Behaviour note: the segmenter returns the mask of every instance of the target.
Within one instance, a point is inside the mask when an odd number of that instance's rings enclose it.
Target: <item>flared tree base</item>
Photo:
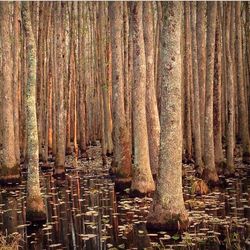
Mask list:
[[[34,222],[38,223],[42,223],[46,221],[46,214],[44,205],[42,197],[37,197],[29,198],[28,196],[27,201],[26,216],[26,220],[34,223]]]
[[[65,167],[63,166],[56,166],[54,172],[53,177],[56,178],[65,178]]]
[[[129,188],[130,188],[132,179],[131,177],[123,178],[118,178],[120,177],[116,178],[115,179],[115,190],[119,192],[121,192]]]
[[[202,175],[202,179],[206,181],[206,183],[210,186],[217,186],[219,183],[219,179],[216,169],[212,169],[204,168]]]
[[[189,224],[188,213],[184,210],[177,211],[171,212],[165,209],[159,204],[154,204],[154,205],[147,218],[147,222],[146,226],[149,231],[166,231],[170,234],[174,234],[177,232],[181,232],[187,229]]]
[[[131,194],[138,194],[140,196],[144,196],[155,191],[155,184],[153,178],[148,179],[145,177],[137,177],[137,178],[132,180],[131,187]]]

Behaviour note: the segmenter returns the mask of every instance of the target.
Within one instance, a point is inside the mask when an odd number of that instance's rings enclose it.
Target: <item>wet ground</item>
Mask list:
[[[5,240],[13,243],[13,238],[17,241],[20,249],[85,249],[89,250],[96,249],[213,249],[250,249],[250,197],[249,193],[250,187],[250,167],[242,164],[239,159],[236,163],[237,167],[236,177],[232,178],[221,177],[225,184],[225,188],[215,189],[206,195],[195,195],[193,183],[197,180],[194,176],[194,168],[190,165],[184,165],[186,175],[183,181],[185,203],[190,215],[191,225],[186,233],[170,235],[166,232],[151,233],[145,231],[145,221],[152,198],[129,198],[129,188],[123,194],[115,192],[113,183],[108,174],[109,165],[103,168],[100,147],[89,147],[89,160],[81,159],[76,163],[71,156],[67,158],[67,172],[65,180],[55,180],[52,176],[52,171],[46,170],[41,175],[41,184],[48,217],[46,223],[39,227],[30,227],[30,223],[25,220],[25,181],[16,188],[0,190],[0,230],[4,236],[11,234],[12,238],[0,237],[0,250]],[[25,180],[26,174],[24,169],[23,174]],[[53,161],[49,164],[53,168]]]

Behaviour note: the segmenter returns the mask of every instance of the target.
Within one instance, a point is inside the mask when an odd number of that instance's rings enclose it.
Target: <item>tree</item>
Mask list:
[[[160,143],[160,126],[156,95],[154,69],[154,44],[153,27],[153,23],[152,2],[143,2],[143,9],[144,39],[145,45],[146,67],[146,109],[147,121],[148,139],[149,147],[150,163],[151,169],[153,176],[157,175],[158,167],[159,141]]]
[[[195,125],[194,132],[194,143],[195,159],[195,163],[198,168],[201,173],[203,169],[202,155],[201,146],[201,141],[200,120],[200,105],[199,100],[200,100],[198,76],[198,68],[197,53],[197,49],[196,28],[196,4],[194,1],[191,5],[191,26],[192,40],[191,44],[192,50],[192,71],[193,79],[194,101],[194,121]]]
[[[0,33],[2,57],[2,68],[1,99],[4,100],[4,108],[2,108],[2,112],[1,116],[2,126],[2,157],[0,165],[0,182],[4,184],[9,183],[14,183],[19,181],[20,176],[19,169],[19,165],[17,164],[15,148],[15,136],[13,116],[13,84],[12,80],[13,68],[13,64],[11,48],[10,23],[10,19],[9,2],[0,2],[0,16],[1,22],[0,29]]]
[[[155,190],[155,186],[150,167],[149,151],[148,142],[147,124],[146,117],[146,65],[144,43],[143,31],[142,16],[142,2],[135,2],[132,4],[133,42],[133,66],[134,78],[132,90],[133,123],[133,132],[134,154],[134,160],[132,180],[131,187],[132,192],[138,192],[143,194],[151,192]]]
[[[109,9],[110,25],[111,33],[112,55],[112,112],[113,128],[112,135],[113,139],[114,157],[112,163],[112,170],[116,175],[120,179],[124,179],[131,178],[131,152],[129,140],[129,136],[128,129],[126,125],[125,113],[124,104],[124,91],[122,61],[121,37],[122,23],[121,7],[122,2],[109,2]]]
[[[213,123],[213,97],[214,75],[214,63],[215,39],[216,21],[217,9],[217,2],[207,2],[207,35],[206,52],[207,56],[206,71],[206,84],[205,107],[205,114],[204,137],[207,140],[204,140],[204,160],[205,168],[203,172],[203,175],[206,181],[211,182],[209,183],[214,184],[218,182],[218,177],[217,172],[215,167],[214,146]]]
[[[27,141],[27,162],[28,170],[27,189],[26,216],[29,221],[45,220],[46,215],[42,196],[41,194],[39,176],[39,164],[38,135],[37,126],[36,103],[36,46],[32,29],[30,13],[29,2],[22,2],[22,17],[26,40],[27,58],[28,73],[28,77],[26,85],[25,98],[26,115]]]
[[[236,28],[235,26],[236,34],[236,64],[238,91],[239,115],[239,116],[241,136],[243,151],[243,162],[248,163],[250,163],[250,142],[249,135],[248,122],[247,109],[245,95],[245,88],[243,70],[243,63],[242,38],[241,17],[241,2],[238,2],[234,4],[236,4],[235,11],[235,22]]]
[[[196,24],[197,40],[197,50],[198,70],[198,80],[200,88],[199,95],[200,93],[200,122],[201,140],[202,156],[204,156],[204,126],[205,104],[205,93],[206,71],[206,2],[200,2],[202,1],[198,2],[197,3],[197,20]]]
[[[56,2],[58,3],[54,3],[56,8],[55,9],[55,21],[56,43],[56,67],[57,77],[55,82],[57,91],[56,100],[57,105],[56,122],[56,131],[54,131],[56,134],[56,152],[55,171],[55,175],[63,175],[65,171],[65,119],[64,96],[64,67],[63,65],[64,59],[62,39],[62,7],[60,2]]]
[[[163,28],[161,36],[161,59],[162,63],[161,74],[161,91],[162,95],[161,104],[161,113],[160,117],[161,127],[160,148],[159,169],[156,190],[152,206],[147,219],[147,227],[158,230],[176,230],[186,228],[188,224],[188,216],[184,204],[182,189],[182,160],[181,105],[181,59],[180,50],[181,28],[181,14],[182,2],[163,2]]]
[[[226,12],[226,28],[225,26],[226,32],[225,44],[226,48],[226,69],[225,67],[227,78],[227,94],[228,102],[227,109],[228,109],[226,113],[227,114],[226,135],[226,150],[227,168],[230,174],[234,172],[234,140],[235,136],[234,131],[234,91],[233,70],[233,66],[231,53],[230,46],[230,36],[229,38],[230,31],[230,27],[231,3],[227,3],[226,9],[225,14]]]

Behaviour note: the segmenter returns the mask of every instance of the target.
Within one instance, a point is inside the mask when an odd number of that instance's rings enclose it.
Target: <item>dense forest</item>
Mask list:
[[[250,2],[149,2],[117,2],[40,1],[20,2],[0,2],[0,205],[0,249],[228,249],[250,249],[250,81]]]

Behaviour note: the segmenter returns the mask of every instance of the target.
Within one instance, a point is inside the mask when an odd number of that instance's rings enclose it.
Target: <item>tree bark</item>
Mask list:
[[[29,6],[29,2],[22,2],[22,17],[26,39],[27,55],[28,77],[26,85],[25,99],[26,113],[27,142],[27,164],[28,168],[27,191],[26,214],[27,220],[32,221],[36,221],[40,220],[44,221],[46,216],[45,209],[41,192],[40,188],[39,173],[39,149],[38,134],[37,125],[36,102],[36,48],[36,44],[34,39],[34,35],[32,30]]]
[[[146,65],[144,43],[143,33],[142,14],[142,2],[134,2],[132,7],[133,39],[133,56],[134,78],[132,93],[133,121],[134,152],[134,160],[132,180],[131,187],[132,192],[147,193],[151,192],[155,190],[155,186],[150,167],[148,140],[147,124],[146,117]]]
[[[4,184],[9,183],[14,183],[18,181],[20,176],[19,167],[16,160],[15,143],[15,135],[13,115],[13,81],[13,63],[11,47],[10,25],[10,21],[9,2],[0,2],[0,16],[1,22],[0,29],[0,33],[2,57],[2,76],[1,93],[2,105],[4,102],[4,108],[2,108],[2,129],[3,133],[2,142],[2,157],[0,165],[0,183]]]
[[[204,136],[207,140],[204,140],[204,160],[205,168],[203,172],[203,175],[206,181],[211,182],[209,183],[214,184],[218,182],[218,177],[217,172],[215,167],[214,146],[213,123],[213,97],[214,75],[214,63],[215,39],[216,21],[217,7],[217,2],[207,2],[207,43],[206,47],[207,47],[206,53],[207,55],[206,72],[206,84],[205,107],[205,117],[204,132]]]
[[[182,2],[163,2],[163,30],[161,36],[161,59],[162,63],[161,76],[162,81],[161,90],[162,95],[161,104],[161,113],[160,117],[161,127],[159,170],[159,175],[157,181],[157,186],[152,205],[147,220],[147,227],[157,230],[177,231],[187,227],[188,223],[188,215],[185,209],[182,188],[182,153],[181,98],[181,56],[180,52],[181,26],[181,14]]]
[[[143,11],[144,17],[143,21],[144,25],[144,37],[145,45],[146,67],[146,110],[147,122],[148,138],[149,148],[150,162],[151,170],[153,175],[157,175],[158,169],[158,160],[160,137],[160,126],[158,110],[157,103],[155,83],[154,68],[154,44],[153,27],[153,23],[152,2],[143,2]]]

